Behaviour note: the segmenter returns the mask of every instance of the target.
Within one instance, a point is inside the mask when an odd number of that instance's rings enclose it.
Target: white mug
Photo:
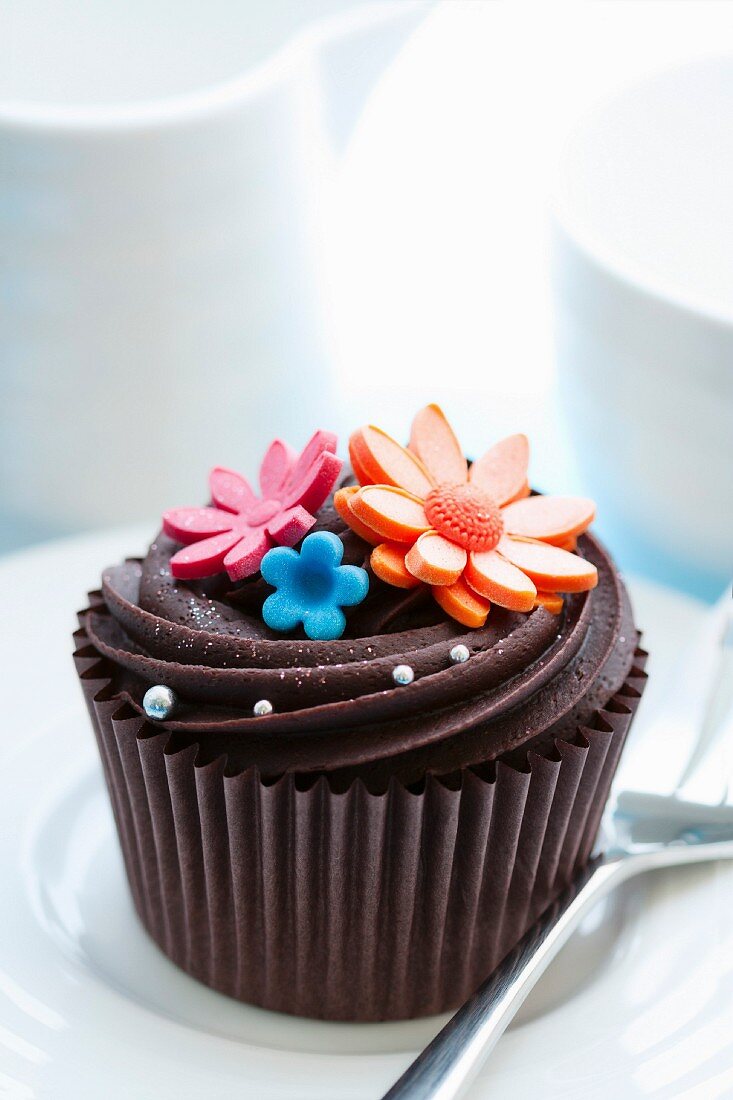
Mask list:
[[[265,4],[135,2],[112,5],[62,5],[16,5],[4,33],[8,54],[0,78],[0,281],[6,298],[0,321],[0,510],[5,516],[42,517],[50,530],[126,520],[167,507],[204,499],[208,466],[218,463],[254,471],[273,431],[299,444],[328,419],[331,364],[320,292],[328,274],[322,229],[344,146],[370,89],[424,13],[422,2]]]
[[[733,144],[733,57],[710,59],[665,71],[629,89],[594,110],[574,131],[563,156],[554,209],[554,270],[558,356],[563,394],[587,489],[596,496],[608,528],[632,545],[629,564],[710,595],[733,574]]]

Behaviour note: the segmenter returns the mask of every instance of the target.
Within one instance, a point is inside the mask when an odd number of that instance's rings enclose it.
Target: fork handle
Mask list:
[[[454,1100],[467,1088],[535,984],[592,906],[627,876],[628,865],[623,860],[600,857],[582,870],[555,903],[551,905],[498,967],[451,1019],[385,1095],[381,1100]]]

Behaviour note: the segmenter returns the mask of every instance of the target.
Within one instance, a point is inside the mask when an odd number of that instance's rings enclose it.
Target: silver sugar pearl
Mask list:
[[[470,652],[468,648],[465,644],[457,644],[450,650],[449,657],[452,664],[459,664],[467,662],[470,657]]]
[[[414,681],[414,671],[410,665],[402,664],[395,667],[392,672],[392,678],[397,685],[404,686],[408,685]]]
[[[143,698],[143,708],[148,718],[157,721],[165,720],[171,716],[178,702],[177,694],[170,688],[164,685],[154,685],[147,690]]]
[[[253,711],[254,716],[259,717],[270,715],[273,711],[273,705],[268,699],[263,699],[254,704]]]

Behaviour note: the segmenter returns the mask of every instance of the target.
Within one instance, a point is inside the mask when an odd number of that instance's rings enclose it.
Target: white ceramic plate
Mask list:
[[[280,1016],[235,1003],[190,980],[158,952],[136,922],[126,888],[96,754],[70,659],[71,615],[106,564],[143,549],[146,530],[130,529],[41,547],[0,561],[0,583],[5,611],[0,639],[0,666],[6,674],[0,764],[0,1095],[15,1098],[173,1100],[252,1098],[263,1100],[376,1100],[443,1021],[438,1019],[383,1025],[335,1025]],[[707,1100],[733,1094],[733,871],[721,865],[659,876],[594,916],[545,978],[519,1024],[506,1035],[470,1095],[495,1100],[649,1096]],[[700,604],[639,582],[632,585],[637,615],[654,655],[646,709],[651,709],[668,662],[700,613]]]

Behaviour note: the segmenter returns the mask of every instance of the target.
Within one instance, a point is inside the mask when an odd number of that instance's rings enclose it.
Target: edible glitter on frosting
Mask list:
[[[149,684],[167,684],[183,702],[165,724],[187,738],[202,732],[202,744],[227,754],[234,768],[256,763],[267,775],[343,767],[365,769],[373,782],[396,771],[407,783],[419,778],[427,767],[445,770],[495,756],[526,739],[529,725],[539,739],[572,730],[605,700],[607,685],[621,683],[632,659],[635,637],[628,607],[606,554],[590,534],[583,537],[578,550],[599,569],[598,590],[567,597],[559,620],[542,608],[528,615],[495,607],[484,628],[466,629],[442,612],[427,585],[404,591],[371,576],[367,599],[347,612],[347,627],[341,640],[313,641],[298,628],[293,636],[276,635],[262,620],[262,605],[271,590],[260,574],[234,586],[225,575],[188,582],[177,581],[168,567],[178,545],[162,533],[155,538],[143,561],[125,561],[104,571],[102,591],[84,619],[87,642],[114,670],[116,693],[137,709]],[[365,566],[370,548],[343,524],[331,501],[319,513],[317,529],[333,532],[344,544],[344,563]],[[416,676],[410,687],[396,686],[391,673],[398,664],[410,664]],[[470,660],[457,668],[449,659],[450,648],[462,644],[470,649]],[[274,712],[265,718],[254,716],[252,707],[263,698],[272,702]],[[614,644],[618,634],[626,639],[624,646]]]

